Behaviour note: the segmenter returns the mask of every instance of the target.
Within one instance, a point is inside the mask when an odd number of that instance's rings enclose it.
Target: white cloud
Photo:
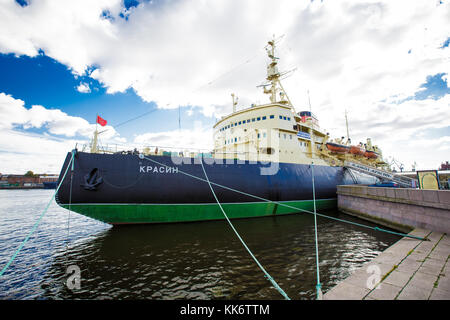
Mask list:
[[[36,55],[40,47],[48,55],[69,66],[77,74],[83,74],[91,64],[99,67],[89,75],[105,84],[109,93],[122,92],[131,86],[145,101],[156,101],[161,108],[175,108],[180,104],[201,105],[207,115],[224,112],[229,103],[229,93],[236,91],[242,102],[265,100],[255,86],[264,80],[265,60],[263,46],[272,34],[286,34],[279,53],[284,66],[299,66],[299,71],[285,83],[293,100],[303,105],[306,101],[305,92],[307,88],[320,93],[320,98],[315,101],[318,106],[364,103],[378,101],[393,96],[405,97],[414,93],[430,74],[450,71],[448,57],[450,48],[439,49],[448,36],[450,4],[446,3],[439,5],[432,1],[368,1],[361,3],[350,1],[276,1],[196,1],[192,0],[151,3],[144,3],[130,11],[127,20],[117,17],[122,10],[121,1],[71,1],[47,0],[34,2],[23,8],[12,2],[3,4],[0,10],[2,30],[6,30],[0,38],[0,51],[19,54]],[[101,18],[106,9],[114,19]]]
[[[71,139],[63,139],[51,137],[47,135],[20,132],[4,128],[0,128],[0,172],[3,174],[23,174],[30,170],[37,173],[46,173],[59,174],[67,152],[69,152],[75,147],[76,141]]]
[[[11,129],[21,126],[25,129],[36,128],[43,128],[47,129],[49,133],[69,137],[79,136],[88,137],[92,136],[95,129],[95,124],[91,124],[83,118],[70,116],[58,109],[48,109],[39,105],[33,105],[30,109],[26,109],[24,101],[19,99],[15,99],[11,96],[0,92],[0,127]],[[112,126],[106,126],[108,130],[105,134],[109,139],[118,135]]]
[[[90,93],[91,91],[89,85],[90,84],[84,83],[79,83],[81,84],[77,87],[77,91],[81,92],[82,93]]]
[[[153,133],[146,133],[135,137],[134,142],[140,146],[157,146],[161,149],[165,148],[169,151],[174,150],[187,150],[185,149],[209,151],[213,148],[213,142],[212,138],[213,132],[212,128],[202,126],[201,122],[196,121],[193,129],[189,130],[185,129]]]
[[[21,100],[0,92],[0,173],[24,173],[29,170],[36,172],[47,172],[58,173],[62,162],[67,152],[74,148],[77,142],[80,149],[83,144],[87,144],[94,132],[96,125],[90,123],[83,118],[70,116],[58,109],[47,109],[43,106],[33,105],[29,110],[25,106],[25,102]],[[123,143],[127,141],[120,137],[113,127],[105,126],[106,131],[100,136],[100,142],[104,145],[111,143]],[[31,128],[42,129],[40,134],[29,132]]]

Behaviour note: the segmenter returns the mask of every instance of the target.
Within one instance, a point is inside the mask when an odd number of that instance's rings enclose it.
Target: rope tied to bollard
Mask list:
[[[272,284],[275,288],[286,300],[291,300],[288,296],[277,283],[264,268],[248,247],[231,222],[226,214],[215,193],[213,189],[209,179],[206,173],[203,163],[203,158],[200,160],[203,171],[207,181],[212,193],[224,216],[232,229],[242,244],[256,263],[258,266],[263,272],[265,276]]]

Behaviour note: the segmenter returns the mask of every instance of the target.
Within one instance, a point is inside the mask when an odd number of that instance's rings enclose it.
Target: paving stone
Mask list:
[[[360,269],[354,274],[345,279],[345,282],[361,288],[370,289],[367,284],[370,276],[371,276],[371,274],[366,272],[364,269]],[[381,276],[380,275],[379,280],[380,281],[381,280]]]
[[[438,250],[434,250],[434,251],[430,253],[429,258],[436,260],[439,260],[445,263],[446,260],[447,262],[448,256],[449,255],[445,254],[443,253],[445,252]]]
[[[400,241],[402,242],[398,242],[385,250],[381,253],[390,253],[398,255],[400,258],[400,255],[403,259],[410,251],[414,249],[414,248],[417,244],[417,242],[407,241]]]
[[[439,278],[437,288],[438,289],[450,292],[450,275],[441,275]]]
[[[414,251],[414,252],[419,253],[424,253],[428,255],[434,248],[436,246],[436,242],[429,241],[431,242],[425,241],[427,242],[423,241]]]
[[[431,259],[433,258],[427,258],[419,269],[418,271],[432,275],[438,276],[441,272],[442,268],[444,267],[445,261],[441,260]]]
[[[440,240],[441,240],[441,239],[443,235],[443,233],[439,232],[432,232],[427,238],[431,240],[431,241],[435,243],[436,242]]]
[[[381,283],[383,284],[385,283],[397,286],[403,288],[411,278],[411,273],[409,272],[403,272],[396,270],[393,271],[393,272],[389,274],[389,276]]]
[[[397,298],[399,300],[427,300],[430,295],[431,289],[429,290],[424,289],[413,286],[408,285],[408,286],[403,289],[403,290]]]
[[[428,299],[433,300],[450,300],[450,293],[449,291],[445,291],[441,290],[435,288],[432,292],[430,298]]]
[[[414,230],[409,233],[411,235],[420,237],[424,237],[430,233],[430,231],[422,228],[415,228]]]
[[[379,286],[373,290],[372,290],[368,296],[374,298],[378,300],[393,300],[401,290],[403,288],[401,287],[386,283],[383,281]]]
[[[438,277],[437,275],[431,275],[423,273],[419,271],[414,274],[412,278],[409,282],[406,287],[411,286],[417,287],[422,289],[431,291],[431,290],[434,286],[434,284]]]
[[[347,283],[344,280],[331,290],[324,294],[323,299],[326,300],[363,300],[361,299],[371,291],[366,288],[363,288]]]
[[[416,260],[408,257],[399,264],[397,269],[398,271],[407,272],[411,272],[411,276],[413,272],[417,271],[422,263],[422,262]]]
[[[384,252],[372,260],[374,264],[375,263],[380,263],[395,266],[393,265],[398,265],[402,260],[404,257],[403,255],[392,253],[394,252]]]
[[[450,246],[450,237],[447,235],[443,236],[445,237],[440,241],[440,244],[444,244]]]

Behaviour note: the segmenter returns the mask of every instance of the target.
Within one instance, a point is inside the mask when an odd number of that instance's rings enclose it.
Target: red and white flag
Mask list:
[[[105,126],[107,124],[107,120],[104,119],[97,115],[97,123],[101,125],[101,126]]]

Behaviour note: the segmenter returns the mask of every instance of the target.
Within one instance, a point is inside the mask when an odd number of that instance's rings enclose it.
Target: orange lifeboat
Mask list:
[[[372,151],[365,151],[364,156],[370,159],[376,159],[378,158],[378,154],[376,152]]]
[[[344,154],[350,152],[350,147],[348,146],[343,145],[335,143],[328,142],[330,143],[326,143],[327,149],[334,153]]]
[[[352,146],[354,145],[350,146],[350,153],[356,155],[365,155],[365,149],[359,146]]]

